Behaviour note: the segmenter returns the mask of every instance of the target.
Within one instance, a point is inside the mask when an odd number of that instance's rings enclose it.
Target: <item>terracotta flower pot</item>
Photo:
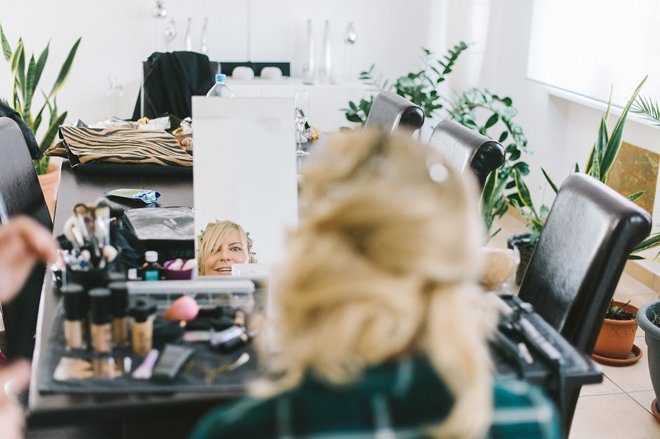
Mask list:
[[[59,183],[61,171],[61,160],[55,160],[55,158],[51,158],[48,167],[48,172],[42,175],[38,175],[39,182],[52,220],[54,217],[54,213],[57,196],[57,191]]]
[[[617,320],[605,318],[604,320],[595,346],[593,352],[598,355],[610,358],[624,359],[628,357],[632,349],[638,324],[636,319],[626,320]],[[624,307],[624,310],[629,312],[636,316],[638,311],[636,307],[629,304]],[[625,303],[614,301],[613,304],[617,306],[623,306]]]

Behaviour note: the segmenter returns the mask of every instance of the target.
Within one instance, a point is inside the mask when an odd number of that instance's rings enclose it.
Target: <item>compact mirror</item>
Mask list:
[[[297,179],[294,128],[294,103],[292,98],[235,98],[193,97],[194,139],[194,195],[196,250],[199,276],[226,276],[265,271],[283,255],[284,232],[297,224]],[[261,264],[252,269],[244,264]]]

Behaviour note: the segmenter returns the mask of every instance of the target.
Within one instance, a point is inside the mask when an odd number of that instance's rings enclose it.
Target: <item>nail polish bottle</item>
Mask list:
[[[84,325],[86,313],[85,304],[85,292],[82,286],[78,284],[69,284],[60,288],[63,297],[65,318],[64,321],[64,332],[67,349],[83,349],[86,347],[84,337],[85,327]]]
[[[113,322],[112,320],[112,341],[116,346],[125,345],[128,339],[128,323],[127,319],[128,301],[128,291],[125,282],[114,282],[107,285],[111,293]]]
[[[89,295],[91,308],[91,322],[90,326],[91,342],[93,348],[96,353],[107,353],[111,352],[112,331],[111,327],[112,319],[112,303],[110,290],[106,288],[95,288],[89,291]]]
[[[131,308],[129,313],[133,319],[131,323],[131,343],[133,352],[137,355],[144,356],[152,349],[153,339],[153,321],[156,310],[156,305],[150,299],[138,299]]]

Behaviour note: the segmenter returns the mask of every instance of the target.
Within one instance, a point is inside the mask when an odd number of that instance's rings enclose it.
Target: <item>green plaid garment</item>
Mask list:
[[[284,439],[301,438],[327,439],[334,438],[423,438],[428,427],[438,425],[448,415],[453,403],[451,394],[424,357],[380,365],[366,372],[362,380],[343,387],[329,387],[310,376],[297,388],[269,399],[248,398],[212,411],[203,418],[192,435],[192,439],[223,438],[266,438],[275,437]],[[523,382],[507,381],[494,384],[495,417],[488,438],[560,438],[560,431],[556,410],[540,390]]]

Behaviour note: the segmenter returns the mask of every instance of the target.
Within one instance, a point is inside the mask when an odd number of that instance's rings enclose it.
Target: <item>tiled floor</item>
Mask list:
[[[656,422],[651,414],[651,403],[654,398],[646,354],[646,345],[643,332],[639,328],[634,342],[644,352],[644,356],[634,365],[622,367],[602,366],[604,377],[602,384],[584,386],[579,398],[570,434],[570,439],[591,439],[595,438],[622,439],[660,438],[660,423]],[[615,293],[615,299],[626,302],[630,299],[632,304],[638,308],[651,301],[660,298],[660,294],[628,275],[624,273]],[[507,216],[499,223],[503,230],[490,241],[489,245],[498,247],[506,246],[506,238],[512,234],[525,232],[521,224],[515,217]]]
[[[651,414],[651,403],[655,396],[652,388],[647,359],[646,345],[643,332],[639,328],[634,342],[644,352],[644,356],[634,365],[622,367],[602,366],[604,374],[604,382],[597,385],[584,386],[579,399],[570,435],[570,439],[595,438],[621,439],[640,438],[660,438],[660,424],[655,421]],[[631,304],[639,307],[660,297],[658,293],[651,290],[630,276],[624,274],[615,293],[615,299],[625,301],[631,300]]]

